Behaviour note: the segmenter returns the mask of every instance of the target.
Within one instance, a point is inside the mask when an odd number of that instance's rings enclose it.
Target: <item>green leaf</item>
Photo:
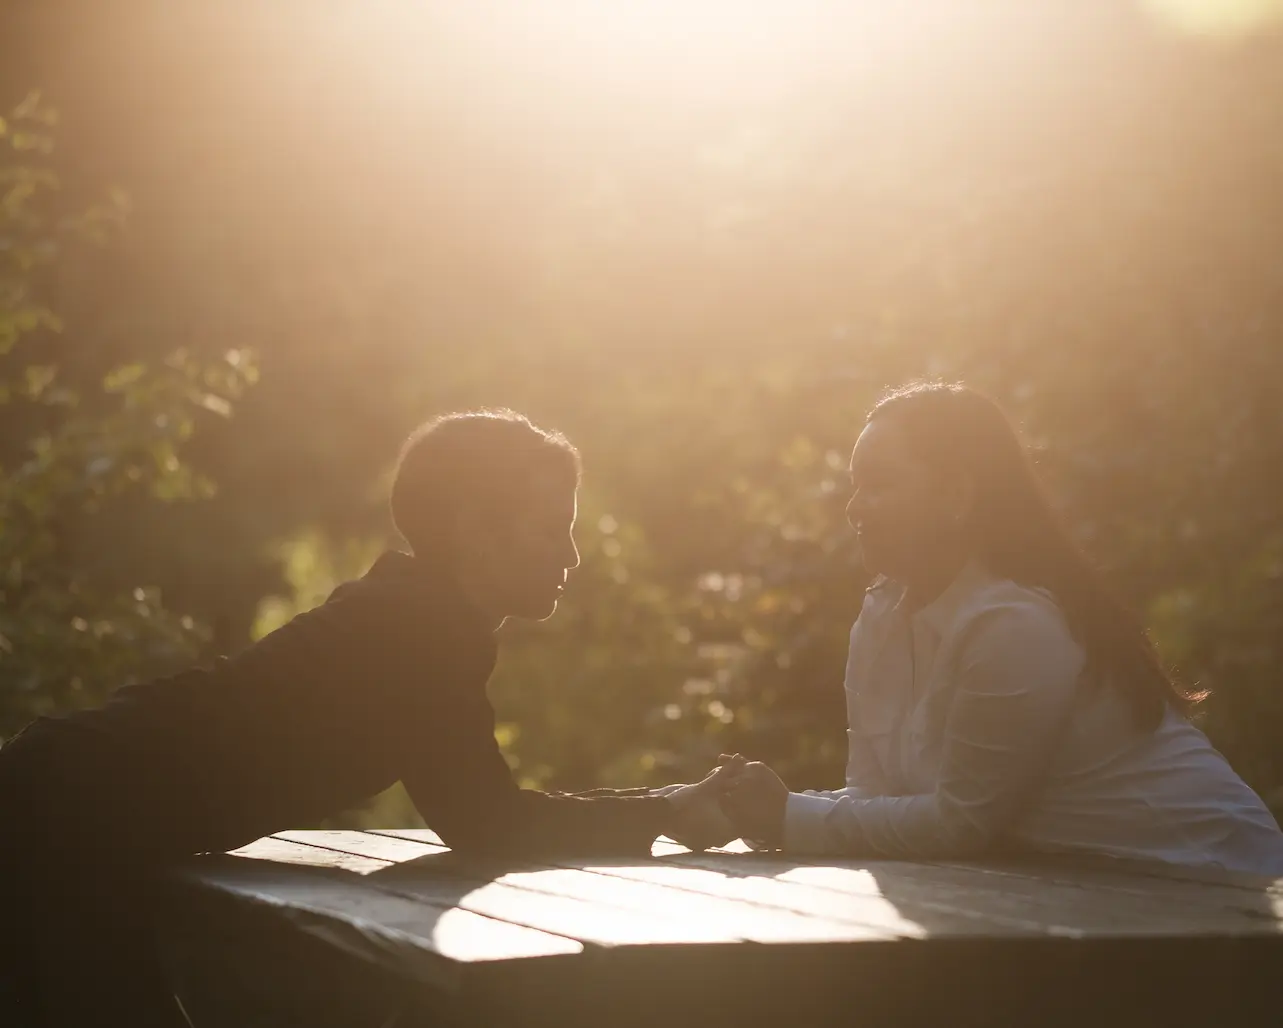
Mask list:
[[[53,148],[53,141],[51,137],[42,133],[20,130],[12,134],[10,141],[14,149],[18,151],[29,152],[50,153]]]
[[[48,387],[53,383],[57,376],[57,367],[52,365],[32,365],[25,368],[25,386],[27,395],[33,399],[39,399]]]
[[[31,90],[13,110],[14,119],[28,119],[36,116],[41,105],[41,93],[37,90]]]
[[[146,364],[139,362],[135,362],[114,368],[103,378],[103,389],[111,394],[123,391],[141,380],[146,373]]]

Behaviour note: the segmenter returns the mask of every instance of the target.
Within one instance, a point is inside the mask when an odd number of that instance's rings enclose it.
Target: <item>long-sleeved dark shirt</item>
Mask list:
[[[452,848],[479,851],[648,853],[653,839],[664,830],[669,808],[663,799],[620,795],[580,797],[518,789],[494,738],[494,713],[484,690],[498,654],[492,625],[468,603],[451,577],[431,561],[395,552],[383,555],[363,578],[340,586],[325,604],[295,618],[237,655],[169,678],[122,688],[102,707],[37,721],[0,749],[0,816],[25,825],[27,843],[96,845],[98,839],[138,859],[161,859],[237,847],[270,832],[315,821],[357,804],[401,780],[423,818]]]

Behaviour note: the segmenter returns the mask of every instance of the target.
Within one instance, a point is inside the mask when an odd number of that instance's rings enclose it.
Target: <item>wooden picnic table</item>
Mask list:
[[[755,1024],[941,1025],[1283,1025],[1283,879],[1103,860],[969,863],[799,859],[732,848],[701,853],[657,841],[652,859],[534,862],[463,859],[427,830],[282,832],[227,855],[199,857],[175,871],[162,934],[189,1002],[239,1005],[280,1018],[269,1023],[406,1027],[420,1024],[683,1025]]]

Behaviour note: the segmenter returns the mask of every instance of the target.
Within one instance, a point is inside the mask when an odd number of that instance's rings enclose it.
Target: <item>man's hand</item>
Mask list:
[[[750,761],[738,754],[729,755],[723,754],[720,758],[719,772],[705,781],[713,781],[721,791],[721,805],[740,837],[778,846],[783,840],[785,813],[789,791],[787,786],[769,766],[760,762]]]
[[[676,841],[695,851],[723,845],[738,837],[738,833],[722,809],[719,776],[724,773],[720,767],[698,783],[677,786],[664,797],[673,809],[673,822],[666,832]]]

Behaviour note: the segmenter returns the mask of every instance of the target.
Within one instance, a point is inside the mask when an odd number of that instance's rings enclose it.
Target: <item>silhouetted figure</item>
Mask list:
[[[157,866],[193,853],[232,849],[276,830],[317,822],[403,781],[423,819],[454,849],[479,851],[647,853],[663,831],[701,844],[728,841],[701,834],[718,819],[715,800],[693,787],[676,796],[618,795],[564,796],[517,789],[494,738],[494,713],[484,690],[496,660],[495,630],[507,616],[542,620],[553,614],[569,570],[580,563],[573,536],[580,458],[567,440],[506,411],[439,418],[413,435],[403,452],[391,498],[395,523],[413,551],[384,553],[363,578],[340,586],[327,601],[234,656],[167,678],[120,689],[99,709],[37,720],[0,750],[0,815],[7,910],[22,904],[18,920],[9,922],[51,1021],[61,1024],[142,1024],[176,1014],[149,953],[148,887]]]
[[[1183,713],[1197,699],[1170,678],[1137,617],[1115,599],[1101,576],[1061,524],[1012,425],[996,403],[966,386],[938,384],[897,389],[874,406],[851,454],[848,514],[866,570],[876,576],[852,632],[847,664],[848,762],[844,788],[793,793],[767,765],[731,757],[726,762],[727,808],[740,833],[798,855],[921,860],[971,859],[999,852],[1099,855],[1274,875],[1283,874],[1283,835],[1267,806]]]

